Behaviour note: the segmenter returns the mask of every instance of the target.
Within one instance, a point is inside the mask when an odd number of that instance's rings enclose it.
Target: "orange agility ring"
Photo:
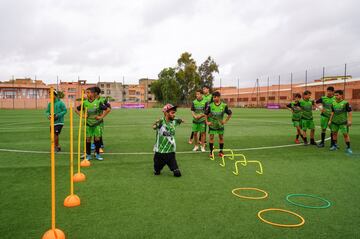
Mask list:
[[[232,194],[233,194],[238,197],[242,198],[255,200],[264,199],[268,197],[268,193],[266,191],[256,188],[236,188],[232,190]],[[236,192],[236,191],[240,191],[241,190],[247,190],[258,191],[264,194],[263,196],[257,197],[244,196],[237,193]]]
[[[259,211],[257,215],[258,215],[259,219],[266,223],[271,225],[280,227],[293,228],[303,226],[305,222],[305,219],[301,216],[298,214],[287,210],[275,208],[268,208],[270,209],[266,209]],[[300,223],[296,224],[282,224],[276,223],[269,221],[268,221],[263,218],[262,218],[261,214],[269,211],[278,211],[283,212],[294,215],[294,216],[298,217],[301,221]]]

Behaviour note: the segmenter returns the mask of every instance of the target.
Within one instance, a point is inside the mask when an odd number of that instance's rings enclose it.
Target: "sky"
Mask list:
[[[182,52],[190,52],[199,66],[209,55],[219,64],[219,74],[215,74],[215,85],[227,86],[234,85],[252,85],[258,77],[263,82],[269,77],[271,81],[277,81],[280,74],[283,82],[288,81],[291,71],[295,81],[303,81],[307,69],[309,79],[321,78],[323,66],[327,75],[344,74],[344,64],[347,63],[347,73],[360,76],[360,22],[359,17],[360,1],[356,0],[261,0],[244,1],[240,0],[194,0],[190,1],[170,0],[123,0],[119,1],[97,0],[56,0],[0,0],[0,81],[5,81],[13,77],[36,77],[48,83],[55,83],[57,78],[64,81],[75,81],[79,77],[90,82],[103,81],[125,81],[125,83],[135,83],[141,78],[155,78],[163,68],[176,66],[177,60]]]

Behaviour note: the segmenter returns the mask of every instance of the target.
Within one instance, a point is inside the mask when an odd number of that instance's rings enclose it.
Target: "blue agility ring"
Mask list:
[[[331,206],[331,202],[325,199],[314,195],[304,194],[290,194],[288,195],[287,195],[286,199],[289,203],[300,207],[314,209],[325,209],[330,207]],[[312,206],[306,205],[299,203],[294,202],[289,199],[292,197],[305,197],[314,198],[322,201],[326,203],[325,205],[321,206]]]

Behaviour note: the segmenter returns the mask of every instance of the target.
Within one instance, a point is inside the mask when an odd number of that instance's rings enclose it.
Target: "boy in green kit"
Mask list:
[[[308,145],[307,137],[306,133],[307,129],[310,129],[310,144],[313,145],[317,145],[314,139],[315,131],[315,126],[314,124],[312,110],[313,110],[315,106],[315,102],[311,98],[311,92],[307,90],[303,92],[303,99],[299,101],[301,109],[302,109],[301,118],[301,127],[303,132],[304,142],[305,145]]]
[[[338,131],[340,130],[344,137],[345,142],[347,146],[345,153],[352,154],[352,149],[351,151],[350,145],[349,128],[352,124],[352,109],[348,102],[344,98],[344,94],[342,90],[336,90],[335,93],[335,100],[332,104],[332,112],[328,123],[330,128],[332,132],[333,140],[333,144],[329,150],[334,151],[338,149],[337,142]]]
[[[196,94],[196,98],[192,103],[191,111],[193,117],[192,132],[194,132],[194,136],[195,140],[194,141],[195,145],[193,151],[197,151],[199,149],[198,142],[198,134],[200,134],[199,140],[201,145],[201,152],[205,152],[206,125],[205,122],[205,110],[207,105],[207,101],[203,98],[202,91],[197,89]]]
[[[232,112],[225,103],[221,101],[221,96],[220,92],[217,91],[212,94],[212,98],[213,100],[208,106],[205,113],[206,117],[206,123],[209,127],[209,134],[210,138],[209,142],[210,150],[210,157],[213,157],[214,140],[214,136],[216,133],[219,137],[219,146],[220,150],[219,155],[221,157],[223,156],[224,140],[224,126],[230,119],[232,115]],[[224,121],[224,114],[227,114],[227,117]]]
[[[295,143],[298,144],[300,143],[299,138],[300,135],[303,140],[304,140],[301,129],[301,114],[302,110],[300,106],[301,95],[298,92],[294,97],[294,101],[288,104],[287,107],[292,113],[292,118],[293,126],[296,128],[297,132],[295,140]]]
[[[334,87],[330,86],[327,89],[327,94],[316,101],[316,104],[320,104],[322,105],[321,118],[321,131],[322,129],[321,136],[321,141],[318,145],[320,148],[325,146],[325,141],[326,131],[332,110],[332,104],[335,100],[334,93]],[[331,136],[331,146],[333,145],[332,134]]]

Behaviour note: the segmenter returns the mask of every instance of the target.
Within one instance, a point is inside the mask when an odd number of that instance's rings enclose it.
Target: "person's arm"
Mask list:
[[[61,107],[61,111],[55,115],[58,117],[60,117],[64,116],[67,112],[66,106],[62,101],[61,104],[62,102]]]
[[[227,123],[230,119],[232,116],[232,111],[228,108],[227,104],[225,108],[225,113],[227,114],[227,118],[221,122],[223,125]]]
[[[191,110],[191,111],[193,118],[198,119],[198,117],[195,112],[195,108],[194,103],[192,103]]]
[[[159,123],[161,123],[161,119],[157,120],[152,126],[153,129],[155,130],[159,128],[161,128],[161,124]]]
[[[209,122],[208,119],[209,118],[211,113],[210,106],[207,102],[207,105],[205,111],[205,121],[206,125],[210,126],[212,123],[213,122]]]
[[[291,103],[290,103],[286,105],[287,109],[292,112],[293,112],[293,107],[292,109]]]
[[[349,128],[352,124],[352,107],[348,104],[350,103],[347,103],[346,108],[346,109],[348,113],[348,117],[347,126],[349,126]]]
[[[49,120],[50,118],[50,103],[49,103],[45,112],[46,115]]]
[[[332,111],[329,119],[328,124],[330,127],[333,117],[334,113],[334,109],[332,105],[331,107]]]

